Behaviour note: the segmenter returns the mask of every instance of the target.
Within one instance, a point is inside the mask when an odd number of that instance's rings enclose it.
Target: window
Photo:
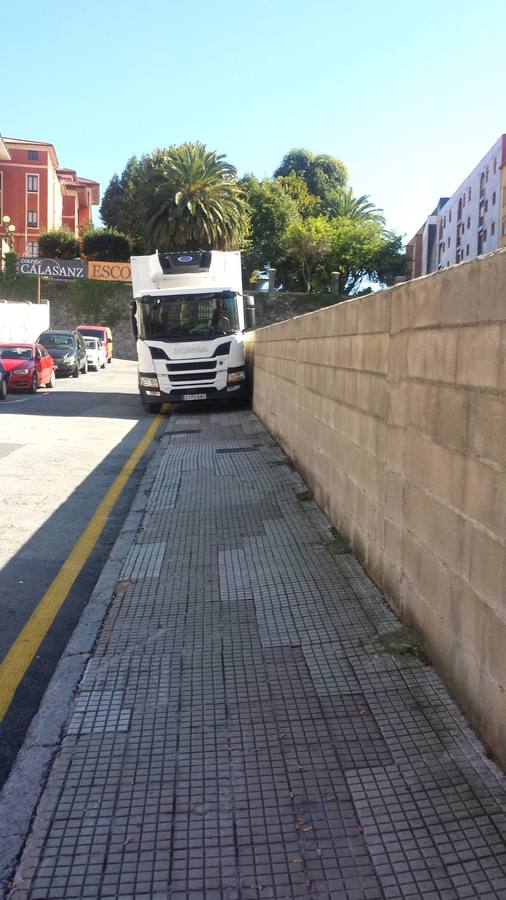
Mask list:
[[[468,201],[471,201],[472,194],[471,187],[469,187],[468,192]]]
[[[38,257],[38,243],[35,241],[28,241],[26,244],[26,255],[30,257]]]
[[[469,229],[471,224],[471,220],[469,216],[467,219],[467,228]]]
[[[496,192],[493,192],[492,199],[492,205],[495,205],[496,201]]]
[[[495,175],[497,168],[497,162],[496,158],[494,158],[493,163],[493,172]]]
[[[452,220],[452,212],[450,209],[449,214],[449,222],[453,221]]]
[[[495,222],[492,222],[491,225],[491,235],[494,235],[495,233]]]
[[[448,240],[448,247],[450,247],[451,243],[451,238],[449,235]]]
[[[28,160],[38,160],[38,151],[30,150],[27,152],[27,156]]]
[[[469,256],[469,245],[466,245],[466,256]]]
[[[30,227],[34,227],[36,228],[38,224],[38,220],[37,211],[29,210],[27,213],[27,226]]]
[[[37,193],[38,191],[38,175],[27,175],[27,191]]]
[[[506,235],[506,219],[503,219],[502,228],[502,232],[505,237]]]

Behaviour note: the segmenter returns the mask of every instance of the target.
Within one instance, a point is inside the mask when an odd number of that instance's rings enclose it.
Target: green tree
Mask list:
[[[300,216],[304,218],[317,215],[320,211],[320,198],[310,193],[305,180],[299,175],[292,171],[289,175],[275,177],[273,183],[282,189],[291,199],[295,201]]]
[[[348,171],[345,165],[339,160],[327,154],[315,154],[303,148],[294,148],[285,155],[280,165],[274,173],[274,177],[285,177],[293,173],[300,176],[306,183],[309,193],[321,199],[325,203],[335,191],[346,186],[348,179]]]
[[[81,248],[80,241],[70,229],[64,227],[57,229],[48,231],[40,234],[38,241],[38,255],[43,258],[66,259],[74,259],[80,257]]]
[[[235,168],[225,161],[225,156],[208,150],[202,143],[187,143],[180,146],[171,147],[156,158],[151,158],[147,165],[142,190],[146,213],[146,238],[149,249],[236,249],[240,247],[248,227],[248,216],[246,203],[238,185]]]
[[[301,220],[295,220],[288,225],[285,240],[286,254],[294,259],[300,273],[304,290],[308,292],[315,286],[315,281],[319,273],[325,272],[325,265],[331,251],[332,241],[332,229],[329,221],[324,215]]]
[[[112,228],[100,229],[88,228],[83,232],[82,241],[82,250],[87,259],[92,260],[115,261],[129,261],[131,252],[131,245],[128,237]]]
[[[129,159],[121,176],[114,174],[108,186],[105,191],[100,209],[100,215],[106,226],[127,235],[133,245],[141,252],[144,238],[145,224],[145,211],[141,196],[142,192],[142,184],[149,157],[145,156],[140,159],[134,156]]]
[[[396,274],[402,274],[405,264],[404,256],[402,252],[402,239],[390,232],[385,231],[380,221],[341,217],[329,221],[330,235],[330,251],[324,262],[328,284],[330,284],[331,272],[339,273],[339,295],[347,296],[356,292],[365,279],[382,283],[393,280]]]
[[[284,241],[287,227],[290,222],[299,218],[297,202],[288,193],[277,180],[266,179],[262,181],[257,180],[253,175],[247,175],[240,182],[240,186],[246,199],[249,211],[249,229],[242,256],[244,274],[248,280],[253,272],[269,264],[277,269],[286,255]]]
[[[368,195],[354,196],[353,192],[351,188],[341,188],[327,198],[326,211],[330,218],[342,217],[354,220],[361,220],[376,221],[384,225],[384,220],[383,211],[374,206]]]

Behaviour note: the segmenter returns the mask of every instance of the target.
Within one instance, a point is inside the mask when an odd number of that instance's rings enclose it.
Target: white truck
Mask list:
[[[241,260],[239,251],[191,251],[187,252],[163,252],[131,258],[132,284],[133,288],[132,325],[136,340],[139,371],[139,389],[143,405],[150,412],[158,412],[163,402],[181,402],[244,398],[248,396],[249,388],[244,346],[244,332],[255,327],[254,298],[242,294]]]

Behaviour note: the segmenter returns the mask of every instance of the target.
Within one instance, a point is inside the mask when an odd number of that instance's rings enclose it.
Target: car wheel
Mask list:
[[[54,388],[55,384],[56,378],[54,370],[53,371],[52,369],[50,378],[47,383],[47,387],[50,388]]]
[[[36,373],[33,373],[31,385],[30,389],[29,389],[31,393],[36,393],[39,387],[37,375]]]
[[[0,383],[0,401],[2,401],[6,399],[7,395],[7,384],[5,379],[2,379]]]
[[[146,412],[152,414],[156,414],[160,412],[162,404],[161,402],[144,402],[143,405]]]
[[[88,361],[89,360],[85,359],[82,371],[84,375],[88,373]]]
[[[74,378],[78,378],[80,373],[79,370],[79,365],[80,364],[76,363],[75,369],[71,376]]]

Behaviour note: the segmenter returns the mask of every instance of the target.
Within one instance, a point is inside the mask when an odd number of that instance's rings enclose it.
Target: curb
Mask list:
[[[8,778],[0,794],[0,899],[5,898],[10,889],[9,880],[19,860],[55,757],[59,748],[65,725],[70,715],[76,692],[94,648],[98,634],[108,611],[121,570],[139,528],[159,465],[159,457],[164,448],[160,444],[165,432],[160,430],[154,436],[155,447],[142,478],[132,504],[92,593],[49,682],[38,710],[31,722]]]

